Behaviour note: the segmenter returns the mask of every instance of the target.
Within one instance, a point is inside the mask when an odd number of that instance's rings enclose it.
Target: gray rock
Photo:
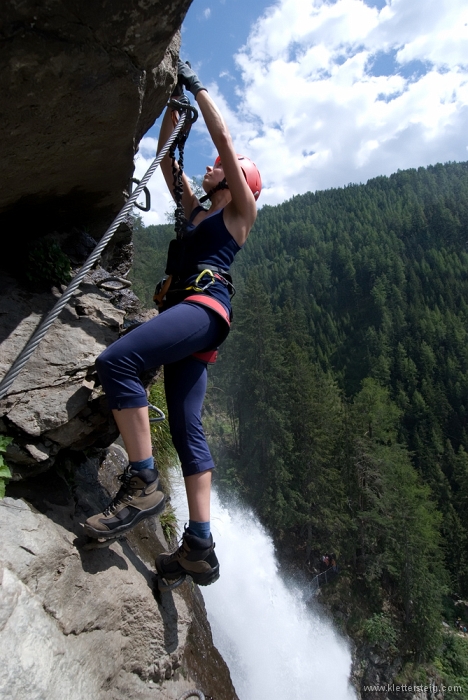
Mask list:
[[[0,402],[0,414],[2,418],[2,430],[16,438],[8,448],[7,459],[13,468],[14,478],[28,474],[28,466],[41,465],[41,470],[50,467],[60,448],[82,449],[106,434],[110,441],[115,438],[115,429],[109,431],[110,414],[105,403],[94,389],[97,378],[94,367],[96,357],[117,337],[125,314],[110,302],[107,293],[87,283],[73,298],[65,308],[14,383],[5,399]],[[18,355],[42,317],[55,302],[55,296],[49,293],[33,294],[26,292],[10,279],[3,277],[0,281],[7,292],[0,299],[1,330],[4,339],[0,346],[0,371],[2,375]],[[15,465],[20,465],[23,469],[17,470]]]
[[[123,320],[124,312],[115,308],[109,300],[107,294],[89,285],[84,285],[62,312],[29,361],[26,370],[19,375],[9,392],[10,396],[44,387],[56,387],[84,378],[100,352],[118,337],[118,330]],[[0,350],[0,372],[2,376],[11,365],[43,317],[55,304],[57,297],[49,293],[32,294],[24,291],[12,281],[3,277],[0,283],[3,292],[0,301],[0,311],[2,339]]]
[[[133,157],[140,139],[161,112],[175,82],[179,38],[176,33],[192,0],[149,0],[132,4],[118,0],[111,3],[92,3],[82,0],[69,4],[56,0],[40,3],[29,0],[13,0],[2,7],[2,30],[0,59],[1,125],[2,147],[0,157],[1,171],[9,174],[0,192],[0,211],[13,211],[14,217],[25,211],[25,202],[39,214],[45,204],[52,203],[47,215],[59,219],[63,211],[54,207],[53,201],[60,197],[66,210],[74,212],[75,224],[111,220],[123,203],[123,192],[133,172]]]
[[[71,300],[0,404],[0,431],[14,437],[6,456],[14,477],[8,484],[9,497],[0,502],[0,681],[2,697],[35,700],[177,699],[186,690],[198,687],[220,700],[237,700],[228,672],[212,641],[200,594],[185,584],[176,593],[154,598],[153,557],[164,548],[164,538],[159,521],[141,523],[124,541],[103,550],[84,551],[81,524],[89,514],[100,511],[119,486],[116,476],[127,459],[120,447],[107,450],[97,479],[97,458],[79,454],[87,446],[107,447],[117,434],[97,381],[94,360],[118,336],[126,309],[138,313],[137,299],[129,289],[109,294],[95,285],[108,275],[126,276],[133,256],[129,221],[123,223],[79,293]],[[175,82],[180,25],[191,0],[144,0],[106,3],[14,0],[3,5],[0,42],[1,139],[0,166],[6,177],[0,193],[0,224],[11,236],[1,264],[21,279],[30,245],[43,234],[66,253],[75,267],[80,265],[124,203],[139,140],[160,114]],[[4,375],[59,294],[20,289],[13,278],[0,275],[0,377]],[[60,470],[50,469],[56,459]]]
[[[17,465],[34,465],[38,462],[30,453],[14,442],[11,442],[7,447],[5,454],[6,459],[8,464],[9,463],[13,462]]]
[[[34,481],[19,483],[9,489],[15,494],[0,501],[0,577],[0,678],[2,697],[55,700],[93,698],[97,700],[126,700],[130,698],[177,698],[187,690],[197,687],[221,700],[235,700],[236,696],[227,670],[212,642],[208,624],[197,593],[187,583],[173,593],[164,593],[158,600],[154,594],[154,557],[166,547],[159,520],[147,520],[130,533],[126,541],[115,543],[106,549],[86,551],[80,524],[90,512],[97,512],[119,485],[116,476],[126,462],[126,454],[120,446],[114,444],[105,454],[98,474],[96,460],[90,459],[77,465],[63,463],[64,471],[73,470],[73,487],[55,474],[42,475]],[[193,657],[204,671],[200,674],[193,670]],[[194,637],[194,628],[205,632]]]
[[[46,387],[36,390],[31,390],[16,396],[13,405],[5,414],[11,422],[28,434],[34,436],[39,436],[43,433],[57,427],[64,426],[85,407],[91,393],[90,389],[82,385],[82,382],[73,383],[57,387]]]
[[[46,698],[69,698],[73,700],[81,700],[86,697],[98,697],[101,685],[97,665],[93,658],[99,658],[99,652],[103,645],[114,649],[115,657],[113,675],[118,675],[121,653],[118,635],[111,635],[98,631],[93,634],[94,657],[85,657],[82,640],[73,636],[65,637],[56,622],[43,608],[41,599],[27,586],[18,577],[11,569],[1,567],[0,572],[1,579],[0,592],[0,635],[2,639],[0,654],[0,682],[3,698],[27,698],[31,700],[42,700]],[[91,638],[87,641],[90,648]]]
[[[26,450],[32,455],[37,462],[41,462],[47,460],[50,456],[50,449],[41,443],[37,443],[36,445],[28,444],[25,445]]]

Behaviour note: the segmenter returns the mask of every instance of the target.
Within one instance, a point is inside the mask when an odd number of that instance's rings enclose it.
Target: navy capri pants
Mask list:
[[[148,405],[146,392],[140,380],[140,375],[145,371],[163,365],[169,423],[172,439],[180,459],[184,476],[188,476],[214,468],[213,460],[207,444],[201,421],[201,413],[207,385],[207,364],[192,357],[192,353],[215,348],[223,330],[224,322],[216,312],[197,303],[182,302],[141,325],[109,346],[96,360],[97,370],[111,409],[137,408]]]

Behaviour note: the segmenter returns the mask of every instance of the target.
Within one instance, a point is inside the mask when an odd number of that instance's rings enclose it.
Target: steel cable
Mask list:
[[[133,206],[137,198],[151,178],[160,163],[181,131],[187,118],[187,112],[184,111],[168,140],[159,152],[140,182],[82,267],[78,272],[55,305],[33,333],[27,343],[3,378],[0,384],[0,399],[5,397],[13,383],[40,343],[47,333],[51,325],[59,315],[88,272],[99,258],[120,224],[124,221],[125,217]]]

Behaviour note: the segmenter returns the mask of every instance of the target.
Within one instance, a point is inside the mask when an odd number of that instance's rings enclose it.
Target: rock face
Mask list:
[[[30,283],[45,257],[28,258],[29,246],[46,233],[42,243],[58,246],[78,269],[125,201],[124,193],[133,172],[133,158],[141,137],[160,114],[176,80],[180,25],[191,0],[143,0],[96,3],[62,0],[11,0],[0,9],[0,116],[0,167],[6,176],[0,194],[0,227],[10,235],[0,265],[23,283],[27,277],[30,286],[23,290],[7,273],[0,278],[1,303],[0,316],[0,374],[5,373],[44,314],[52,307],[56,299]],[[113,295],[93,285],[110,275],[125,277],[132,263],[131,222],[122,224],[102,255],[101,267],[90,274],[88,282],[64,310],[0,406],[0,431],[8,431],[15,439],[7,454],[17,476],[33,469],[46,469],[54,462],[57,452],[66,448],[82,449],[92,444],[108,445],[116,435],[99,391],[95,391],[96,377],[93,368],[95,357],[119,335],[126,309],[135,310],[137,300],[128,289]]]
[[[117,338],[125,314],[111,303],[112,294],[90,284],[84,284],[53,326],[11,388],[10,393],[0,404],[1,429],[15,439],[8,449],[7,458],[16,479],[50,468],[60,450],[65,448],[82,449],[100,440],[102,444],[109,444],[116,437],[117,432],[101,392],[95,389],[97,378],[94,367],[96,356]],[[0,371],[3,375],[17,356],[41,318],[56,301],[54,295],[47,293],[34,294],[21,289],[12,278],[4,276],[0,278],[0,316],[2,323],[0,330]]]
[[[174,592],[155,595],[154,556],[167,547],[158,520],[143,522],[123,540],[105,549],[85,551],[79,525],[88,515],[101,509],[117,486],[116,475],[127,461],[121,446],[113,445],[101,455],[61,463],[61,476],[51,472],[13,485],[10,496],[0,502],[0,682],[2,697],[57,700],[81,700],[92,697],[98,700],[117,700],[157,698],[174,700],[187,690],[197,688],[219,700],[237,700],[229,673],[213,644],[200,593],[186,583]]]
[[[141,138],[161,112],[175,82],[179,37],[177,32],[192,0],[146,0],[102,2],[48,0],[39,3],[32,0],[13,0],[2,4],[0,12],[0,168],[5,175],[0,193],[0,221],[3,228],[32,223],[31,237],[54,228],[70,227],[70,221],[90,228],[93,233],[101,231],[104,223],[109,223],[123,204],[123,194],[133,173],[133,157]],[[28,231],[23,229],[23,241]]]
[[[140,139],[161,112],[175,82],[180,26],[191,0],[137,0],[133,2],[91,3],[84,1],[50,0],[40,3],[29,0],[3,2],[0,12],[0,88],[2,96],[0,108],[0,165],[6,176],[0,195],[0,227],[9,234],[9,245],[0,263],[15,279],[3,274],[0,279],[0,377],[7,370],[43,316],[53,305],[56,299],[31,281],[42,263],[27,258],[31,243],[46,234],[41,243],[57,245],[77,270],[124,203],[124,191],[133,172],[133,158]],[[101,257],[101,267],[92,271],[87,282],[60,316],[0,406],[0,429],[15,438],[7,453],[16,477],[51,467],[60,449],[82,449],[92,444],[107,445],[115,438],[115,427],[109,419],[103,398],[95,388],[94,360],[105,347],[118,338],[126,309],[136,310],[137,300],[129,289],[113,294],[94,286],[110,275],[125,277],[132,263],[131,221],[121,225]],[[27,277],[30,286],[23,290],[15,280],[23,283]]]
[[[173,593],[154,594],[154,556],[167,547],[159,521],[144,521],[126,539],[98,550],[85,550],[81,525],[89,515],[101,511],[120,486],[116,476],[129,461],[121,446],[111,444],[118,434],[94,369],[95,359],[138,313],[138,301],[129,288],[110,291],[108,277],[126,278],[132,262],[131,220],[121,225],[102,257],[51,328],[0,404],[0,433],[13,437],[5,457],[14,477],[0,506],[0,690],[2,698],[62,700],[176,699],[194,687],[219,700],[237,700],[229,672],[213,644],[200,592],[186,583]],[[161,112],[175,82],[179,43],[178,28],[192,0],[146,0],[90,2],[83,0],[11,0],[0,7],[0,166],[5,176],[0,193],[0,225],[10,242],[0,262],[0,378],[6,372],[44,315],[51,309],[62,290],[46,287],[68,256],[74,271],[80,267],[123,204],[139,140]],[[31,243],[37,257],[29,256]]]
[[[90,515],[102,510],[119,488],[117,477],[129,461],[119,444],[98,450],[97,445],[108,445],[117,433],[101,392],[96,387],[95,356],[117,337],[125,313],[111,303],[112,294],[88,283],[74,297],[0,405],[0,431],[14,438],[5,455],[15,480],[8,485],[8,497],[0,502],[0,684],[4,697],[58,700],[65,697],[75,700],[91,697],[101,700],[161,698],[175,700],[185,691],[196,687],[220,700],[237,700],[229,672],[213,644],[201,594],[186,583],[175,592],[154,597],[154,556],[167,548],[159,521],[144,522],[128,535],[127,541],[112,544],[109,549],[86,551],[80,525]],[[3,277],[2,307],[3,333],[0,361],[4,369],[10,364],[38,319],[54,301],[50,294],[32,294],[21,289],[11,278]]]

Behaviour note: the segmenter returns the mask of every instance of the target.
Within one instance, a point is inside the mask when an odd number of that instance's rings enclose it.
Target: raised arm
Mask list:
[[[209,132],[220,158],[232,198],[229,208],[235,211],[239,217],[244,218],[250,230],[255,220],[257,210],[254,197],[247,183],[241,168],[228,127],[214,102],[206,90],[201,90],[196,97],[199,106]]]
[[[227,126],[222,116],[214,102],[190,66],[179,61],[179,82],[194,94],[208,130],[219,155],[232,199],[225,209],[225,222],[229,229],[242,244],[244,242],[256,218],[256,205],[254,196],[246,181]]]

